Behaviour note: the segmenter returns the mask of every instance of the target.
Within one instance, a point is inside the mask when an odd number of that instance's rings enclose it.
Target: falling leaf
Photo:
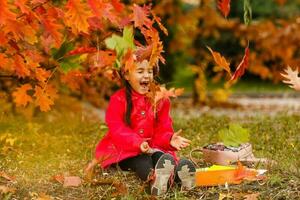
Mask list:
[[[283,80],[284,83],[289,84],[289,88],[290,87],[298,91],[300,91],[300,77],[298,76],[298,72],[297,68],[294,72],[290,66],[289,66],[283,71],[286,73],[281,73],[282,76],[288,80]]]
[[[230,0],[218,0],[217,5],[218,3],[218,8],[224,16],[226,19],[230,11]]]
[[[249,42],[247,46],[245,49],[245,53],[242,60],[236,69],[236,70],[232,76],[231,77],[230,81],[232,81],[238,79],[240,77],[244,74],[246,68],[248,67],[249,63],[249,53],[250,55],[249,46]]]
[[[80,85],[84,82],[84,80],[83,78],[79,76],[82,73],[78,70],[72,70],[65,74],[62,74],[61,79],[61,81],[67,85],[72,91],[75,91],[80,89]]]
[[[101,20],[103,19],[101,18],[108,19],[113,23],[117,25],[119,24],[119,19],[117,15],[115,14],[117,14],[114,10],[114,8],[112,4],[104,0],[88,0],[88,3],[93,13]],[[115,7],[116,5],[119,9],[118,5],[115,4]]]
[[[150,13],[150,7],[145,5],[142,7],[138,6],[140,5],[134,4],[133,7],[133,16],[132,20],[134,21],[134,27],[140,27],[145,26],[149,28],[152,26],[152,22],[148,17]]]
[[[80,177],[76,176],[71,176],[67,177],[64,177],[64,181],[63,186],[66,187],[76,187],[80,186],[82,182]]]
[[[165,35],[168,35],[168,31],[163,25],[161,22],[161,21],[160,17],[156,16],[156,15],[152,10],[151,13],[155,21],[159,26],[161,30],[162,30]]]
[[[219,52],[214,52],[211,48],[207,46],[207,47],[213,56],[214,60],[218,66],[222,67],[225,70],[231,75],[230,64]]]
[[[26,93],[33,88],[32,87],[30,84],[25,84],[20,87],[16,89],[17,90],[13,92],[12,95],[14,98],[14,102],[15,102],[17,106],[25,106],[29,103],[32,102],[32,97]]]
[[[66,5],[67,10],[65,14],[65,23],[70,27],[71,27],[73,33],[76,34],[80,33],[81,32],[89,34],[88,30],[89,26],[88,21],[87,21],[90,16],[91,18],[91,13],[89,8],[87,7],[86,3],[84,3],[79,0],[68,0],[67,4]]]

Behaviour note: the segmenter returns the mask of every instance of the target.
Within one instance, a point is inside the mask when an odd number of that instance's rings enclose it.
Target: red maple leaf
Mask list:
[[[218,0],[218,8],[224,16],[226,18],[228,15],[230,11],[230,0]]]
[[[249,42],[247,46],[245,49],[245,53],[242,60],[238,66],[236,70],[232,76],[230,80],[231,81],[235,80],[242,76],[244,73],[246,68],[248,67],[249,63],[249,53],[250,55],[249,46]]]
[[[135,4],[133,6],[133,16],[132,21],[134,21],[134,26],[137,27],[141,27],[145,26],[149,28],[152,26],[152,22],[148,17],[150,13],[150,8],[149,6],[145,6],[141,7]]]

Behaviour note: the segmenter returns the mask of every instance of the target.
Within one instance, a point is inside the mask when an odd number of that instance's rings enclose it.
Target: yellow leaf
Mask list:
[[[227,61],[219,52],[214,52],[211,48],[207,46],[207,47],[213,56],[214,60],[218,66],[222,67],[225,70],[231,75],[231,71],[229,65],[230,67],[230,63],[228,62]]]

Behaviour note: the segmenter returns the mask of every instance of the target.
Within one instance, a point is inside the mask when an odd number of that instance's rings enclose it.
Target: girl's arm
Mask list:
[[[154,143],[154,145],[162,148],[166,150],[177,150],[169,144],[174,133],[174,131],[172,125],[172,119],[170,115],[170,105],[171,107],[170,99],[163,99],[160,106],[162,108],[158,111],[157,116],[157,120],[156,124],[154,128],[154,136],[152,140]]]
[[[117,96],[113,95],[110,100],[107,110],[105,119],[109,129],[109,133],[111,138],[115,145],[119,147],[124,150],[131,151],[141,151],[140,148],[141,145],[144,140],[139,134],[132,129],[127,126],[124,121],[125,106],[125,102],[121,102],[123,101]]]

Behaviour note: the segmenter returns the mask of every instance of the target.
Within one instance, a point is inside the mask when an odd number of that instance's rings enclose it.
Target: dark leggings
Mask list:
[[[156,152],[151,155],[143,154],[133,157],[125,159],[118,163],[121,169],[124,170],[128,171],[129,170],[134,171],[141,180],[146,181],[150,172],[154,169],[155,166],[160,157],[163,155],[163,152]]]

